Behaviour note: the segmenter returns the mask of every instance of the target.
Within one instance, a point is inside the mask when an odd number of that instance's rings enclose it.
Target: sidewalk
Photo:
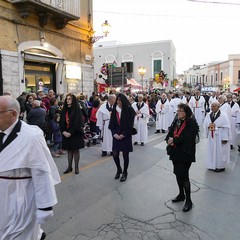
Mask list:
[[[172,165],[168,158],[164,153],[165,149],[165,143],[156,144],[152,147],[147,148],[151,157],[155,158],[159,157],[160,152],[164,157],[159,159],[156,163],[140,174],[133,178],[129,178],[125,183],[119,184],[111,191],[107,194],[103,194],[102,198],[93,203],[85,209],[76,213],[70,220],[63,222],[57,229],[47,236],[47,240],[60,240],[58,239],[71,240],[140,240],[240,240],[240,230],[239,226],[240,218],[240,189],[239,185],[240,179],[240,166],[239,155],[236,150],[231,150],[231,163],[228,167],[225,172],[217,173],[205,169],[204,159],[206,140],[201,139],[201,141],[197,146],[197,162],[193,164],[190,171],[190,175],[192,186],[192,200],[194,204],[192,211],[186,213],[182,212],[183,202],[174,204],[169,200],[177,194],[177,187],[174,174],[172,172]]]

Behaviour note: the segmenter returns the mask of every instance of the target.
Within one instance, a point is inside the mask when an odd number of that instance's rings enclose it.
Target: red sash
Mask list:
[[[186,119],[181,126],[179,130],[178,130],[177,126],[174,132],[174,137],[179,137],[186,125]]]

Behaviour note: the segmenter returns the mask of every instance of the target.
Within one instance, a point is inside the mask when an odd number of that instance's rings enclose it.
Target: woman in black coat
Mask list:
[[[198,134],[199,127],[191,110],[188,105],[184,104],[178,104],[177,118],[173,122],[170,128],[166,138],[167,144],[168,144],[167,149],[169,156],[171,161],[172,159],[174,175],[175,174],[179,189],[179,195],[172,200],[172,202],[178,202],[186,200],[183,210],[185,212],[189,211],[192,208],[191,193],[189,177],[189,170],[192,162],[195,162],[196,138]]]
[[[124,94],[119,93],[116,98],[116,101],[114,105],[110,120],[109,127],[112,133],[113,139],[113,145],[112,149],[114,161],[117,167],[117,172],[114,179],[120,179],[121,182],[126,181],[128,173],[129,157],[129,152],[133,152],[132,139],[132,130],[134,122],[135,112],[131,106],[128,100]],[[121,168],[119,155],[120,151],[123,152],[124,165],[124,169]],[[122,174],[121,179],[120,174]]]
[[[67,150],[68,156],[68,167],[64,172],[64,174],[68,173],[72,171],[72,164],[74,158],[75,166],[75,174],[79,174],[79,168],[78,166],[80,157],[80,153],[79,149],[84,148],[83,131],[83,124],[84,126],[83,120],[82,113],[75,95],[74,95],[70,93],[66,96],[64,103],[63,109],[61,113],[60,123],[59,123],[63,138],[62,139],[62,149]]]

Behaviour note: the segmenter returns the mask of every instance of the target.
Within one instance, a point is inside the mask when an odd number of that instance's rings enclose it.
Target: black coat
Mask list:
[[[70,108],[64,109],[62,110],[59,124],[61,132],[61,133],[65,131],[71,133],[71,137],[67,138],[63,135],[62,142],[62,148],[66,150],[76,150],[82,148],[84,148],[83,133],[83,127],[84,123],[83,122],[82,113],[80,107],[76,108],[77,109],[72,109],[72,107],[68,107]],[[68,110],[69,120],[69,127],[67,126],[66,117],[66,113]]]
[[[171,160],[175,162],[195,162],[196,160],[195,156],[196,148],[196,138],[198,134],[199,128],[199,127],[195,119],[196,118],[189,118],[191,119],[187,120],[186,125],[179,137],[174,137],[174,130],[176,129],[177,125],[177,119],[174,121],[169,130],[169,133],[167,134],[166,141],[171,137],[172,138],[173,137],[173,142],[175,146],[171,148],[170,159]]]
[[[125,113],[122,109],[120,124],[118,122],[116,112],[116,106],[114,106],[113,109],[110,120],[109,127],[112,133],[112,137],[115,134],[121,135],[121,134],[125,136],[122,140],[118,140],[113,137],[113,145],[112,150],[114,151],[131,152],[133,151],[132,140],[132,130],[134,122],[135,113],[134,109],[130,106],[128,108]]]

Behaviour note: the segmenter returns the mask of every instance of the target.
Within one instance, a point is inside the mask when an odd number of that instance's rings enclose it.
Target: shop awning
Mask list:
[[[128,84],[135,87],[141,87],[141,86],[135,79],[131,78],[132,79],[127,79],[127,84]]]
[[[38,54],[26,52],[22,52],[24,59],[28,61],[46,62],[49,63],[64,63],[62,62],[66,59],[63,58],[47,55]]]

